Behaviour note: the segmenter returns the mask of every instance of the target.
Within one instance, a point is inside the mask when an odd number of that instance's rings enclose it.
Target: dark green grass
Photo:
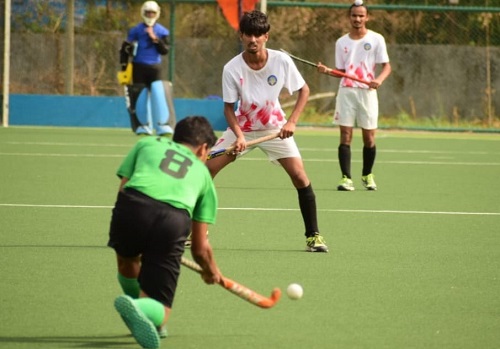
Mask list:
[[[265,310],[254,307],[217,286],[206,286],[197,274],[183,268],[174,307],[169,323],[169,337],[161,342],[164,348],[497,348],[500,338],[500,205],[499,198],[500,138],[496,135],[379,132],[377,144],[379,149],[375,171],[379,191],[367,192],[361,187],[361,141],[357,132],[353,145],[353,175],[357,191],[347,193],[334,190],[339,179],[336,150],[338,143],[338,130],[301,130],[297,137],[317,197],[320,228],[330,248],[330,254],[312,254],[304,252],[303,224],[298,209],[296,192],[282,169],[268,163],[257,149],[226,169],[216,179],[220,202],[218,221],[210,230],[210,239],[221,269],[226,275],[268,296],[275,285],[284,290],[289,283],[298,282],[304,286],[304,298],[293,302],[284,295],[274,309]],[[0,131],[0,348],[138,348],[113,308],[113,298],[121,292],[117,283],[114,253],[106,247],[108,224],[118,185],[115,171],[123,156],[137,139],[127,130],[104,130],[49,128],[9,128]]]

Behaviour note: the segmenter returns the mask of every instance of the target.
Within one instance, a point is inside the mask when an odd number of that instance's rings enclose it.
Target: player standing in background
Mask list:
[[[144,83],[149,87],[153,81],[161,80],[161,67],[162,55],[168,54],[169,50],[169,30],[160,24],[156,22],[160,15],[160,6],[154,1],[146,1],[141,8],[141,14],[143,21],[130,29],[120,51],[120,62],[122,70],[125,70],[130,57],[132,57],[132,79],[134,84]]]
[[[279,132],[279,137],[256,146],[266,153],[269,160],[282,166],[290,178],[297,191],[299,204],[305,227],[307,251],[314,252],[328,252],[328,248],[318,230],[315,194],[304,168],[300,153],[293,137],[300,114],[305,106],[309,95],[309,88],[290,57],[282,52],[264,48],[269,36],[270,25],[265,14],[259,11],[245,12],[239,23],[241,44],[244,51],[228,62],[224,67],[222,79],[224,107],[224,112],[229,128],[225,131],[212,151],[222,149],[234,144],[236,148],[233,155],[221,156],[207,161],[207,165],[213,177],[227,165],[255,148],[246,148],[246,142],[269,134]],[[291,94],[298,91],[296,104],[287,120],[279,101],[279,94],[284,87]],[[234,106],[238,102],[237,110]]]
[[[191,229],[191,253],[194,259],[202,268],[202,278],[208,284],[219,283],[221,276],[215,261],[206,234],[208,224],[215,224],[217,205],[217,197],[213,181],[205,163],[209,151],[217,139],[207,118],[195,116],[183,119],[176,126],[173,140],[165,137],[143,137],[124,159],[117,172],[121,180],[119,191],[111,219],[108,245],[116,251],[119,283],[125,294],[115,298],[115,307],[136,340],[145,348],[159,348],[160,337],[166,337],[166,323],[170,314],[180,272],[180,265],[186,239]]]
[[[132,85],[127,86],[128,107],[130,115],[132,129],[138,134],[152,134],[154,128],[158,135],[170,135],[174,124],[173,107],[170,82],[162,82],[161,69],[162,56],[169,53],[169,30],[157,22],[161,11],[159,5],[154,1],[145,1],[141,8],[141,14],[143,21],[129,30],[127,37],[120,50],[120,63],[122,71],[126,71],[132,57]]]
[[[336,99],[336,107],[334,117],[334,123],[340,126],[340,144],[338,148],[338,156],[342,177],[337,189],[343,191],[353,191],[354,187],[351,177],[351,145],[354,125],[362,127],[363,149],[363,159],[362,182],[367,190],[376,190],[377,188],[372,171],[375,162],[376,152],[375,135],[378,124],[378,99],[377,90],[391,73],[391,68],[385,42],[383,36],[366,28],[366,22],[368,22],[368,10],[361,0],[357,0],[349,7],[349,15],[351,27],[350,32],[337,40],[335,48],[335,61],[336,69],[369,81],[369,86],[344,77],[341,81]],[[326,72],[327,67],[319,62],[318,71],[322,73]],[[380,74],[375,78],[377,63],[382,66]]]

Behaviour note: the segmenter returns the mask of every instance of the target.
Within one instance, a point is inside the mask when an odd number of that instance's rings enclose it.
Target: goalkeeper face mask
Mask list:
[[[141,15],[143,19],[145,24],[148,26],[153,26],[156,22],[160,15],[160,8],[158,4],[154,1],[147,1],[142,5],[141,10]]]

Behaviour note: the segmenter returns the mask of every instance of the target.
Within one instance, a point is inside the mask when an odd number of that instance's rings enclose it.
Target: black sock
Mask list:
[[[376,145],[371,148],[363,147],[363,163],[362,176],[366,176],[372,173],[372,169],[375,161],[376,153]]]
[[[306,232],[305,233],[306,237],[314,236],[315,233],[319,233],[317,221],[317,215],[315,195],[310,183],[308,187],[297,189],[298,194],[299,204],[305,227]]]
[[[338,148],[338,158],[343,178],[344,176],[350,179],[351,177],[351,152],[350,145],[342,144],[340,144]]]

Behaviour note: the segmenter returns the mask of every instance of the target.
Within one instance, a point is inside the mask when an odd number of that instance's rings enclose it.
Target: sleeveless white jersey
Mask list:
[[[229,103],[238,103],[238,108],[235,113],[240,127],[243,132],[255,131],[281,128],[286,122],[286,116],[280,105],[279,96],[282,89],[286,88],[291,95],[305,85],[305,81],[290,57],[284,53],[276,50],[267,49],[268,57],[266,65],[261,70],[253,70],[246,64],[241,53],[233,58],[224,66],[222,79],[223,93],[223,101]]]
[[[375,70],[376,64],[386,63],[389,62],[389,58],[384,37],[380,34],[370,30],[368,30],[365,36],[358,40],[352,40],[347,33],[337,40],[335,48],[335,63],[337,69],[343,69],[348,74],[353,75],[365,80],[370,81],[375,78]],[[346,87],[369,88],[365,84],[357,82],[347,78],[342,78],[340,82],[340,86]]]

